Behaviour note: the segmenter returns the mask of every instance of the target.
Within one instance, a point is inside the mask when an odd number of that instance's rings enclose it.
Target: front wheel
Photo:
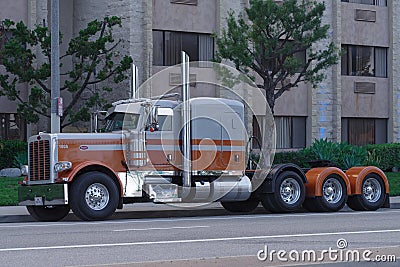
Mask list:
[[[114,181],[106,174],[99,172],[89,172],[81,175],[72,183],[70,190],[70,203],[73,211],[76,216],[83,220],[102,220],[112,215],[115,211],[119,202],[119,191]]]
[[[292,171],[283,171],[276,179],[275,184],[274,193],[265,194],[261,196],[261,202],[264,208],[272,212],[292,212],[300,209],[305,199],[305,187],[303,182],[300,176],[296,173]]]
[[[348,200],[347,205],[352,209],[358,211],[373,211],[381,208],[384,204],[386,196],[385,193],[385,188],[384,184],[382,180],[378,175],[374,174],[369,174],[363,179],[361,191],[361,195],[350,196]]]
[[[236,213],[239,212],[250,212],[257,208],[258,205],[260,201],[257,199],[250,199],[245,201],[229,202],[221,202],[221,204],[227,211]]]
[[[38,221],[49,222],[54,221],[58,221],[62,219],[67,216],[71,208],[67,205],[63,205],[61,206],[27,206],[27,209],[31,216]]]

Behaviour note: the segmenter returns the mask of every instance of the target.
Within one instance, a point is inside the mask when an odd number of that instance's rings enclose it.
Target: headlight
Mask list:
[[[71,168],[72,167],[72,163],[70,162],[59,162],[55,164],[54,168],[55,172],[59,172],[67,170]]]
[[[20,169],[21,173],[21,174],[25,176],[29,174],[29,166],[27,165],[22,165]]]

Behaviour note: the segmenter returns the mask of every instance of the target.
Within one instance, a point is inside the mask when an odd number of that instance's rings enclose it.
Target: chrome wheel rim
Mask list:
[[[366,200],[370,202],[376,202],[380,199],[382,192],[382,188],[378,180],[374,178],[368,178],[364,181],[363,186],[363,195]]]
[[[280,190],[280,196],[283,201],[288,204],[294,204],[300,199],[301,189],[300,184],[293,178],[287,178],[281,183]]]
[[[343,190],[342,185],[339,180],[338,180],[334,178],[329,178],[324,182],[322,190],[324,199],[329,203],[334,204],[338,203],[341,199],[343,195]]]
[[[86,191],[85,195],[85,199],[88,206],[93,210],[100,210],[104,209],[107,205],[109,201],[109,193],[107,188],[102,184],[98,183],[94,183],[89,186]]]

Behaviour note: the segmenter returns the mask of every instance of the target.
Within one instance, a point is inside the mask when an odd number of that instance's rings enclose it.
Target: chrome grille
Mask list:
[[[38,141],[34,141],[29,144],[29,177],[30,181],[42,181],[51,179],[50,156],[50,140],[40,140]]]

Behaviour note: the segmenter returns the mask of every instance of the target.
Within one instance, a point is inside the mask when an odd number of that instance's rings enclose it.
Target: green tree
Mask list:
[[[217,39],[217,49],[216,60],[220,62],[224,59],[232,61],[238,70],[256,81],[263,81],[256,85],[265,91],[266,99],[272,112],[274,112],[275,100],[281,96],[285,91],[297,86],[301,82],[310,82],[314,87],[325,78],[323,71],[330,66],[336,64],[338,60],[338,50],[331,41],[323,50],[314,51],[313,44],[328,38],[329,25],[322,25],[322,18],[325,7],[324,3],[318,3],[314,1],[308,1],[286,0],[278,4],[273,0],[250,0],[250,7],[236,17],[234,12],[230,11],[227,20],[227,29],[223,29],[221,35]],[[306,57],[300,56],[306,54]]]
[[[104,94],[113,90],[103,81],[111,81],[117,84],[128,78],[127,73],[132,62],[131,57],[122,55],[116,50],[123,40],[114,40],[113,33],[114,27],[121,27],[121,19],[114,16],[92,21],[75,37],[70,40],[65,54],[60,56],[60,68],[66,63],[72,64],[71,68],[61,74],[62,85],[60,89],[63,96],[69,95],[67,103],[64,100],[64,114],[61,118],[61,128],[65,127],[79,121],[88,121],[90,117],[90,109],[95,108],[107,108],[109,104]],[[51,39],[48,27],[37,25],[31,30],[22,22],[16,23],[10,20],[4,20],[2,32],[7,34],[1,34],[3,46],[0,50],[0,63],[6,71],[0,74],[0,95],[6,96],[9,100],[18,101],[18,113],[24,117],[28,123],[36,123],[41,116],[50,117],[50,87],[51,67],[50,63],[51,49]],[[23,99],[19,84],[29,84],[30,92],[27,100]],[[96,91],[89,91],[90,87],[94,84],[98,85]],[[82,100],[82,95],[87,90],[89,97]]]

